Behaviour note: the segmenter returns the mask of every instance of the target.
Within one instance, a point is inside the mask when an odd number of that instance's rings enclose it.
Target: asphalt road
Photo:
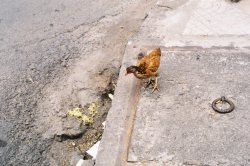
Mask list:
[[[46,138],[42,135],[44,131],[39,131],[38,125],[43,126],[46,124],[37,124],[37,116],[39,113],[38,105],[46,99],[45,91],[52,86],[57,87],[58,82],[64,78],[70,76],[71,66],[80,61],[87,63],[87,59],[91,52],[108,44],[119,44],[119,48],[115,48],[120,55],[114,56],[111,61],[116,60],[115,70],[119,67],[123,51],[129,37],[133,35],[139,27],[145,16],[145,6],[149,5],[149,1],[138,0],[131,2],[121,2],[117,0],[99,0],[95,1],[89,0],[80,0],[74,1],[60,0],[47,0],[41,1],[35,0],[0,0],[0,93],[0,165],[40,165],[58,165],[62,163],[52,163],[48,155],[51,151],[51,147],[54,141],[52,137]],[[123,31],[118,30],[114,25],[120,25]],[[102,38],[111,40],[106,43],[102,42]],[[143,2],[142,9],[135,8]],[[126,12],[131,12],[132,17],[127,17]],[[113,45],[109,50],[115,49]]]

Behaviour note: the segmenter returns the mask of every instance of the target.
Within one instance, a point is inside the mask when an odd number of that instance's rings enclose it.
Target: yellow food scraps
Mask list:
[[[68,111],[68,115],[71,116],[76,117],[80,119],[86,124],[92,124],[94,121],[94,116],[96,115],[98,107],[96,103],[91,103],[89,107],[86,109],[77,107],[72,109]]]
[[[93,117],[96,115],[97,111],[97,104],[95,103],[91,103],[91,104],[88,109],[89,114]]]
[[[80,108],[76,107],[78,108],[73,108],[73,109],[68,111],[68,113],[70,116],[74,116],[79,118],[83,115],[82,114],[81,108]]]

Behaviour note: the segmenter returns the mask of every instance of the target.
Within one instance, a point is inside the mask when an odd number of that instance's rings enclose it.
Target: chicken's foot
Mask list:
[[[155,83],[153,88],[152,93],[156,90],[159,91],[158,84],[158,74],[155,78]]]
[[[146,83],[145,89],[146,88],[153,84],[155,81],[150,77],[148,81],[144,82]]]

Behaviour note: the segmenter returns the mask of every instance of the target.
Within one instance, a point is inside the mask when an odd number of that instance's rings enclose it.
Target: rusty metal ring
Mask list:
[[[221,98],[215,99],[212,103],[212,107],[216,112],[226,114],[224,113],[229,113],[233,111],[235,107],[232,101],[231,101],[227,99],[223,96]],[[217,107],[217,103],[219,102],[224,102],[228,103],[230,107],[226,109],[220,109]]]

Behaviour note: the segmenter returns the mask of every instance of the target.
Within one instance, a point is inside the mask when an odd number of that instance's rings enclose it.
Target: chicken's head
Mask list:
[[[132,74],[130,73],[135,73],[138,69],[138,67],[136,66],[130,66],[126,68],[126,71],[125,75]]]

